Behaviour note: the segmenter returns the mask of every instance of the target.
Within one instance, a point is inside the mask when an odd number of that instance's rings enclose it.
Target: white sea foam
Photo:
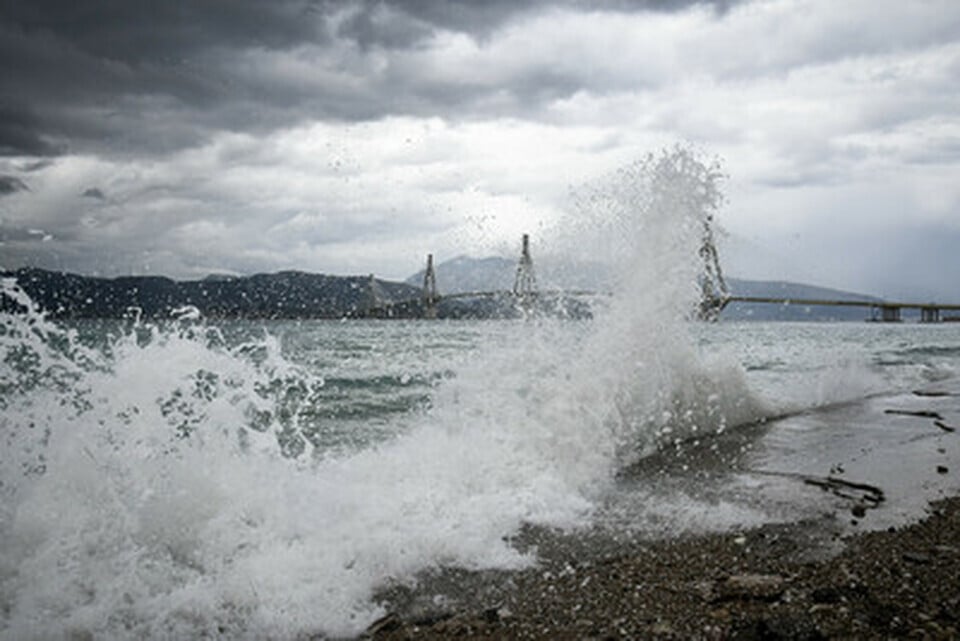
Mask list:
[[[607,310],[579,331],[548,321],[515,324],[512,345],[486,345],[433,389],[430,409],[404,419],[405,429],[393,438],[349,455],[315,458],[286,388],[323,385],[316,376],[284,359],[277,339],[268,336],[234,347],[189,312],[168,328],[137,325],[100,349],[82,347],[75,334],[49,323],[36,311],[3,317],[6,359],[3,365],[3,509],[0,513],[0,630],[6,638],[56,638],[74,634],[110,638],[294,638],[307,634],[355,635],[381,613],[371,597],[389,581],[414,581],[417,571],[438,565],[511,568],[534,562],[504,541],[525,522],[570,528],[585,524],[618,469],[662,445],[722,429],[765,411],[748,392],[742,369],[732,359],[702,359],[683,322],[697,301],[698,252],[703,218],[719,204],[715,170],[684,149],[650,157],[589,188],[576,213],[598,236],[622,277]],[[30,307],[20,291],[7,282],[6,293]]]
[[[292,637],[309,631],[354,635],[379,613],[370,600],[372,590],[390,577],[403,581],[430,564],[513,567],[529,562],[501,540],[525,521],[574,524],[590,510],[577,484],[590,476],[585,468],[570,478],[540,447],[562,437],[547,433],[540,418],[481,411],[468,397],[424,418],[420,427],[406,436],[348,458],[315,463],[283,457],[270,435],[247,430],[240,440],[236,427],[246,424],[245,405],[257,397],[255,386],[278,374],[276,366],[256,366],[228,350],[210,346],[202,331],[163,333],[144,345],[129,336],[115,345],[111,369],[87,372],[79,385],[32,390],[32,399],[44,398],[44,409],[10,398],[4,428],[19,420],[46,421],[42,460],[45,471],[18,480],[5,497],[11,509],[2,522],[5,634],[12,638],[39,638],[85,632],[111,637],[185,637],[208,634],[236,637]],[[39,354],[47,368],[69,369],[70,360],[48,350]],[[4,479],[17,479],[18,470],[4,468]],[[243,446],[259,434],[259,448]],[[207,385],[214,371],[221,383]],[[458,394],[471,392],[466,379]],[[186,424],[190,435],[177,437]]]

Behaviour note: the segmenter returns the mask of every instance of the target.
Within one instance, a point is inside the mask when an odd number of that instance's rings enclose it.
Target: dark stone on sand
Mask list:
[[[501,617],[499,608],[493,607],[495,608],[489,608],[484,611],[483,616],[484,620],[488,623],[495,623],[500,621]]]
[[[414,617],[411,617],[411,621],[414,625],[426,627],[432,626],[444,621],[448,620],[454,617],[456,613],[451,611],[445,611],[438,610],[434,611],[424,612]]]
[[[949,471],[948,467],[943,465],[938,465],[936,469],[937,473],[942,474],[947,474]]]
[[[782,576],[771,574],[742,574],[729,577],[716,583],[714,589],[717,601],[741,600],[776,601],[783,593],[785,589],[785,582]]]
[[[855,517],[859,518],[863,518],[866,514],[866,507],[860,504],[859,504],[852,507],[851,512]]]
[[[781,615],[749,620],[738,623],[731,631],[729,639],[739,641],[771,641],[784,640],[807,641],[818,641],[826,638],[816,625],[809,617],[799,616]]]
[[[834,587],[830,586],[831,587],[823,587],[814,589],[811,593],[810,596],[811,601],[816,604],[833,604],[841,601],[842,595],[840,591]]]
[[[927,565],[931,563],[932,559],[930,555],[922,553],[910,551],[907,551],[902,554],[903,559],[911,563]]]

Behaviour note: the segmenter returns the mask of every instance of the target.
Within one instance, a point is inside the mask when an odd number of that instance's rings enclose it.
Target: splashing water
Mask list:
[[[577,224],[571,224],[575,246],[612,262],[614,296],[609,314],[597,328],[579,365],[584,368],[583,378],[599,377],[598,393],[604,394],[602,406],[616,409],[612,417],[620,458],[645,454],[664,441],[678,442],[700,431],[718,429],[752,419],[763,410],[747,391],[740,367],[732,361],[704,360],[693,346],[684,318],[690,318],[699,303],[702,262],[699,254],[704,226],[723,201],[719,185],[722,175],[716,162],[707,162],[689,150],[680,147],[650,155],[575,194]]]
[[[718,171],[687,150],[676,149],[649,157],[577,193],[573,219],[590,231],[579,239],[600,244],[619,275],[610,304],[590,325],[576,328],[548,321],[510,324],[499,344],[484,344],[431,386],[429,407],[406,414],[391,437],[333,455],[322,450],[322,428],[303,419],[325,381],[284,356],[280,340],[268,333],[240,342],[227,340],[221,330],[188,313],[168,325],[130,324],[95,347],[45,318],[12,282],[5,282],[3,291],[27,312],[0,316],[3,459],[0,463],[0,631],[6,638],[46,638],[81,634],[117,638],[292,638],[314,634],[355,636],[381,613],[371,596],[389,581],[413,581],[418,571],[435,566],[516,568],[535,561],[506,542],[525,523],[571,528],[586,524],[617,469],[664,444],[742,421],[757,411],[737,366],[724,362],[705,364],[693,347],[684,322],[697,302],[698,251],[703,221],[719,204]]]

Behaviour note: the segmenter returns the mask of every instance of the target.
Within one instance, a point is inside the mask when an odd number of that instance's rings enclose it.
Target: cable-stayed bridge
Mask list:
[[[477,291],[439,294],[432,253],[428,255],[420,297],[401,301],[386,301],[379,295],[372,278],[367,307],[355,313],[358,318],[414,318],[437,319],[441,303],[462,300],[486,301],[487,317],[523,317],[544,313],[554,316],[577,318],[590,317],[589,306],[584,299],[608,296],[608,293],[579,289],[542,289],[538,287],[530,247],[530,235],[524,234],[512,289]],[[921,323],[936,323],[955,318],[946,316],[944,312],[960,312],[960,304],[924,303],[897,301],[736,295],[730,292],[724,279],[712,233],[710,217],[704,221],[699,253],[702,263],[700,278],[701,295],[698,307],[690,315],[698,320],[715,321],[726,307],[732,303],[764,304],[805,307],[859,307],[868,310],[867,320],[882,322],[901,322],[904,309],[919,309]]]

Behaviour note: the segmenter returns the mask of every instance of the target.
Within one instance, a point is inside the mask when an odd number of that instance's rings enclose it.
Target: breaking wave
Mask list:
[[[387,582],[411,582],[428,567],[516,568],[536,561],[507,542],[526,523],[573,529],[587,524],[618,470],[659,448],[755,419],[771,411],[749,393],[742,368],[731,359],[703,357],[684,322],[698,301],[699,246],[703,220],[720,205],[717,168],[684,148],[652,155],[586,188],[576,197],[574,218],[590,230],[589,242],[606,243],[604,255],[622,275],[607,308],[587,325],[539,320],[501,324],[456,358],[411,348],[408,359],[421,359],[419,370],[398,377],[374,358],[352,373],[344,362],[329,379],[286,353],[282,337],[268,330],[233,332],[186,311],[167,324],[147,324],[132,320],[93,329],[54,324],[8,279],[2,290],[28,311],[1,315],[0,431],[5,451],[0,467],[0,632],[7,638],[95,637],[124,638],[296,638],[306,635],[355,636],[382,613],[372,597]],[[337,341],[342,326],[326,324],[318,340]],[[401,323],[388,340],[404,340]],[[388,396],[402,387],[407,396]]]

